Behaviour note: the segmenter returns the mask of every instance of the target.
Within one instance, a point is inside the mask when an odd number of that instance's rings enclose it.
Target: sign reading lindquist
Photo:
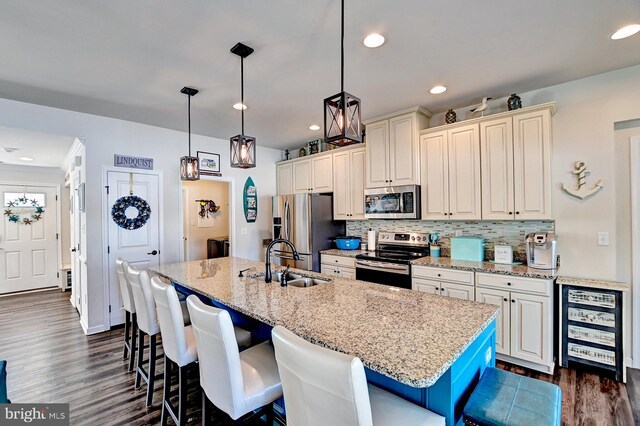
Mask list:
[[[133,168],[140,169],[153,170],[153,158],[136,157],[118,154],[114,154],[114,166],[119,167]]]

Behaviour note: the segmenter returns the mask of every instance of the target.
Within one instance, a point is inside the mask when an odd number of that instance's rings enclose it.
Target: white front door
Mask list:
[[[57,226],[57,189],[52,187],[0,185],[0,193],[3,210],[2,224],[0,231],[0,294],[58,286],[58,247],[56,230]],[[42,207],[45,211],[39,215],[31,200],[37,201],[37,206]],[[28,203],[23,203],[17,200],[24,197],[28,199]],[[24,219],[33,222],[25,225]],[[40,217],[37,221],[34,216]]]
[[[115,268],[115,259],[120,257],[138,268],[147,268],[151,266],[159,266],[160,260],[159,234],[161,227],[159,212],[160,212],[159,197],[159,177],[154,174],[119,172],[109,171],[107,175],[108,189],[107,203],[108,239],[108,250],[110,297],[110,322],[111,326],[123,323],[125,316]],[[137,229],[126,229],[116,224],[112,217],[112,208],[120,198],[130,196],[131,194],[141,198],[148,203],[151,211],[148,221],[142,226]],[[135,218],[138,214],[138,210],[132,206],[125,210],[127,218]]]

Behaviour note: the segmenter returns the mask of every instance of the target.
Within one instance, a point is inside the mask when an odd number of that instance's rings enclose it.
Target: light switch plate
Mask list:
[[[600,246],[609,246],[609,233],[607,232],[598,232],[597,235],[597,245]]]

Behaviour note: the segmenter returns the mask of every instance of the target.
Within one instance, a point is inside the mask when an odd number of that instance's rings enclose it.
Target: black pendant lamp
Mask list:
[[[188,95],[188,135],[189,151],[188,156],[185,156],[180,159],[180,172],[181,180],[187,180],[191,181],[195,180],[199,180],[199,170],[198,157],[191,157],[191,108],[190,103],[191,97],[197,94],[199,90],[187,87],[181,88],[181,93]]]
[[[254,49],[241,43],[238,43],[229,51],[241,57],[241,107],[242,121],[241,134],[234,136],[230,138],[230,153],[231,167],[236,168],[252,168],[256,166],[256,141],[255,137],[244,135],[244,92],[243,63],[244,59],[254,52]]]
[[[339,146],[344,146],[362,142],[361,103],[360,99],[344,91],[344,0],[341,0],[341,92],[324,100],[324,139],[325,143]]]

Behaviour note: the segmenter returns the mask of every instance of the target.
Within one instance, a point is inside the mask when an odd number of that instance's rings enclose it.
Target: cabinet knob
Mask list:
[[[506,302],[509,300],[506,298],[504,298],[504,301]]]
[[[451,216],[452,214],[450,211],[449,215]]]
[[[436,275],[439,277],[441,277],[441,274],[439,273]]]
[[[510,215],[514,214],[510,211],[510,212],[507,213]]]
[[[518,211],[516,211],[515,214],[518,215],[521,213]]]
[[[337,271],[335,272],[339,274],[340,272],[341,271]]]
[[[507,282],[507,285],[510,286],[511,286],[511,282]]]
[[[339,260],[335,260],[336,264],[338,261]]]
[[[434,288],[438,291],[440,291],[440,288],[436,287]]]
[[[512,299],[511,302],[514,303],[515,303],[515,299]]]

